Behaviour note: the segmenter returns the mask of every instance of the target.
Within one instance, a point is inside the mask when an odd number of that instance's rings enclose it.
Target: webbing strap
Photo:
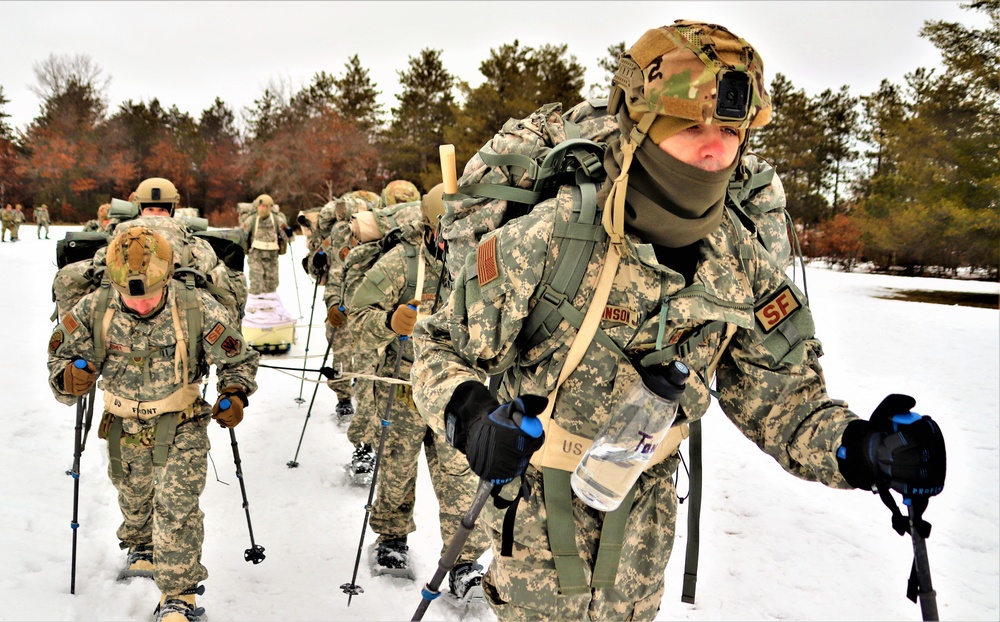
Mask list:
[[[689,496],[687,545],[681,601],[694,605],[696,588],[698,560],[700,545],[700,515],[702,500],[702,482],[703,478],[702,461],[702,428],[700,419],[689,423],[690,436],[689,441],[690,464],[689,477]]]
[[[173,444],[179,417],[179,413],[169,413],[160,416],[156,424],[153,457],[153,466],[166,466],[168,450]]]
[[[185,287],[176,289],[177,307],[186,317],[188,332],[188,360],[193,362],[198,360],[203,324],[202,309],[195,288],[195,281],[193,275],[187,274],[183,280]],[[182,382],[187,382],[188,378],[184,378]]]
[[[688,335],[683,341],[665,346],[659,350],[654,350],[640,359],[640,363],[645,367],[664,364],[676,358],[682,358],[686,356],[712,334],[719,333],[727,330],[727,323],[721,320],[714,320],[702,326]]]
[[[583,560],[580,558],[575,539],[576,530],[572,507],[572,492],[569,472],[546,468],[542,468],[549,546],[555,562],[560,594],[567,596],[590,593],[590,586],[586,583],[583,568]]]
[[[620,562],[628,518],[634,501],[636,487],[634,484],[619,506],[614,511],[605,514],[601,532],[600,540],[591,583],[591,587],[597,589],[614,587]]]
[[[113,416],[108,435],[110,467],[112,471],[112,475],[116,480],[120,480],[123,475],[123,471],[121,459],[121,445],[123,434],[123,421],[121,417]]]
[[[102,280],[100,287],[100,292],[94,311],[92,326],[92,330],[94,338],[95,359],[94,363],[97,369],[100,370],[107,355],[103,317],[108,308],[111,287],[109,277],[105,276]]]

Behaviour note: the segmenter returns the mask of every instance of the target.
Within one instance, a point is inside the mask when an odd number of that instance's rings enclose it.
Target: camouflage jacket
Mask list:
[[[630,233],[599,328],[628,356],[645,355],[670,344],[683,342],[716,319],[737,327],[723,352],[724,333],[712,333],[677,354],[693,372],[681,401],[678,423],[702,418],[711,403],[704,371],[718,357],[717,377],[720,406],[743,433],[792,474],[836,487],[849,487],[840,475],[835,454],[846,425],[857,416],[829,398],[818,358],[823,351],[814,336],[812,317],[801,293],[730,209],[719,227],[703,241],[702,256],[690,287],[683,276],[657,263],[653,247]],[[553,390],[576,331],[564,319],[552,335],[532,348],[520,348],[517,337],[560,248],[552,242],[555,222],[568,222],[572,203],[570,188],[562,187],[557,196],[484,238],[476,253],[470,253],[444,308],[416,326],[412,340],[417,358],[412,370],[414,401],[435,430],[443,433],[443,412],[455,388],[463,382],[503,373],[500,400],[531,393],[546,396]],[[568,432],[590,439],[612,414],[620,397],[638,376],[631,364],[595,340],[559,391],[552,417]],[[583,282],[571,304],[584,313],[594,293],[608,244],[596,244]]]
[[[255,210],[240,222],[239,228],[247,233],[247,244],[248,254],[256,252],[260,249],[254,247],[254,242],[279,245],[277,249],[279,254],[283,254],[288,239],[285,232],[287,225],[287,219],[281,211],[272,211],[267,218],[259,219]]]
[[[354,292],[347,307],[348,323],[357,347],[364,350],[377,351],[387,348],[393,361],[398,347],[402,342],[404,360],[413,361],[412,339],[400,342],[399,337],[388,325],[387,318],[400,304],[404,304],[414,297],[419,297],[418,319],[427,316],[433,306],[439,275],[443,264],[434,260],[423,244],[413,247],[423,263],[424,275],[420,296],[408,286],[407,279],[410,272],[408,263],[407,248],[404,244],[397,244],[382,256],[366,273]]]
[[[326,253],[328,260],[323,299],[327,308],[341,303],[343,277],[343,272],[346,258],[351,249],[357,244],[351,232],[349,222],[341,222],[337,221],[333,226],[329,236],[323,239],[320,248]]]
[[[50,222],[50,218],[48,210],[43,208],[36,208],[34,211],[34,215],[36,222],[40,225],[48,225]]]
[[[119,294],[112,290],[108,305],[114,312],[105,335],[106,357],[99,371],[104,390],[127,399],[146,402],[164,398],[185,384],[198,382],[208,374],[210,365],[215,365],[219,389],[232,385],[243,387],[249,395],[256,390],[255,374],[258,366],[259,354],[246,346],[238,325],[234,326],[226,309],[206,291],[196,288],[203,315],[201,334],[196,337],[200,344],[198,361],[188,361],[188,378],[179,378],[174,354],[178,344],[174,323],[174,313],[181,313],[180,323],[185,342],[189,342],[188,327],[182,311],[177,311],[175,290],[185,285],[172,280],[168,286],[168,298],[161,312],[149,319],[143,319],[124,309]],[[49,385],[56,399],[65,404],[74,404],[77,398],[64,390],[63,383],[64,368],[77,356],[90,361],[96,360],[93,328],[100,289],[85,296],[62,318],[50,337],[48,351]]]
[[[11,210],[3,209],[0,212],[0,220],[5,224],[14,224],[16,211],[12,209]]]

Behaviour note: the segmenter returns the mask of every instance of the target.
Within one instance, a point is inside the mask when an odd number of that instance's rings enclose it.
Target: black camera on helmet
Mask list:
[[[719,76],[717,93],[715,117],[725,120],[745,120],[748,114],[750,90],[750,75],[741,71],[726,71]]]

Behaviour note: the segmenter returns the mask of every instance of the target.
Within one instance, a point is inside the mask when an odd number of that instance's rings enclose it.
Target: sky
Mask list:
[[[682,18],[722,24],[755,46],[764,60],[768,81],[779,71],[812,96],[848,84],[854,96],[873,93],[884,78],[902,84],[904,75],[919,67],[940,67],[940,54],[919,32],[926,20],[954,21],[983,29],[988,22],[981,12],[962,10],[958,1],[705,1],[701,2],[551,1],[489,2],[476,1],[248,2],[27,2],[1,1],[0,84],[10,102],[5,108],[11,125],[21,130],[39,113],[40,101],[28,88],[37,84],[33,67],[49,56],[87,55],[112,80],[107,92],[111,113],[125,100],[148,101],[157,98],[166,109],[173,105],[197,118],[219,97],[239,115],[272,84],[295,91],[307,85],[319,70],[342,77],[348,59],[356,54],[375,86],[386,114],[397,104],[398,76],[423,49],[440,50],[444,68],[473,87],[483,82],[478,68],[494,49],[517,40],[524,46],[563,45],[586,69],[586,88],[609,78],[596,64],[607,55],[608,47],[623,41],[628,47],[647,30]]]
[[[211,462],[201,505],[207,516],[203,561],[210,573],[199,601],[211,621],[409,620],[421,602],[420,587],[434,576],[441,549],[435,497],[422,459],[416,497],[416,533],[409,538],[418,581],[369,576],[364,554],[355,583],[363,588],[349,606],[341,585],[352,580],[369,490],[348,485],[343,470],[353,448],[333,418],[335,393],[292,372],[261,368],[256,379],[260,385],[235,432],[249,504],[250,522],[244,511],[228,433],[211,424]],[[999,293],[1000,284],[839,272],[815,263],[806,268],[808,291],[825,355],[820,359],[833,397],[843,399],[865,418],[888,392],[914,395],[917,411],[935,418],[949,447],[945,491],[931,499],[925,518],[934,526],[926,547],[941,620],[986,621],[1000,620],[1000,314],[999,310],[893,300],[893,292],[917,289]],[[675,552],[665,571],[665,596],[656,620],[920,620],[920,607],[904,598],[912,557],[911,543],[891,530],[890,513],[876,496],[860,491],[834,490],[792,477],[756,448],[713,406],[704,419],[704,502],[696,605],[681,603],[687,506],[680,505]],[[70,593],[74,481],[64,473],[72,465],[75,409],[56,403],[47,385],[45,348],[52,328],[50,288],[55,271],[55,243],[70,227],[52,227],[51,240],[37,240],[34,226],[21,226],[21,242],[0,244],[0,325],[6,327],[0,373],[2,451],[0,455],[0,619],[12,621],[145,620],[159,598],[151,580],[114,581],[124,557],[114,533],[121,519],[107,471],[106,445],[93,428],[80,461],[76,594]],[[324,347],[320,310],[306,348],[314,287],[296,263],[307,251],[300,236],[281,259],[279,295],[297,324],[296,343],[287,354],[263,357],[265,364],[296,367],[319,367]],[[423,620],[493,622],[493,614],[481,608],[464,614],[440,599],[430,603]],[[251,529],[266,558],[258,565],[244,561]],[[364,550],[375,541],[375,533],[364,531]],[[207,398],[214,403],[216,379],[212,376]],[[285,466],[294,456],[300,467]]]

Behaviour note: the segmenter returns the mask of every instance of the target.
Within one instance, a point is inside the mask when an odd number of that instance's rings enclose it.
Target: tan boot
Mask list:
[[[181,594],[173,595],[161,594],[160,602],[154,613],[154,622],[198,622],[205,613],[205,609],[196,607],[195,595],[204,593],[204,588],[200,586]]]

